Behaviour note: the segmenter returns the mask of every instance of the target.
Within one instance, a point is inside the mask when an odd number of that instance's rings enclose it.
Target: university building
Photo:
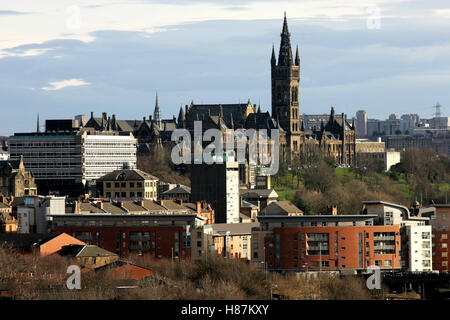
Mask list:
[[[348,121],[345,114],[337,115],[332,107],[330,114],[313,127],[308,128],[300,117],[301,105],[300,82],[300,55],[297,47],[295,58],[293,57],[287,20],[284,16],[278,60],[275,55],[275,49],[272,47],[271,66],[271,113],[261,111],[261,107],[250,102],[235,104],[197,104],[193,102],[180,108],[178,116],[168,120],[161,119],[161,110],[157,96],[154,114],[142,120],[117,120],[114,114],[111,118],[104,112],[101,118],[94,117],[94,113],[84,126],[100,131],[106,131],[111,130],[134,135],[138,141],[138,152],[144,154],[150,153],[163,146],[172,148],[171,135],[176,128],[183,128],[189,130],[193,137],[194,121],[201,121],[203,132],[209,129],[214,128],[224,132],[228,129],[244,129],[267,130],[275,129],[279,130],[279,139],[280,153],[284,159],[291,160],[303,153],[309,152],[310,146],[315,146],[325,155],[333,158],[337,163],[352,165],[355,161],[355,123]]]

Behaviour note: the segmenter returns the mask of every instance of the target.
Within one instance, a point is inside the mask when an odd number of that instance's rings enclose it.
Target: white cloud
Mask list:
[[[50,82],[48,87],[43,87],[40,89],[47,91],[53,91],[62,89],[68,87],[74,87],[87,85],[91,85],[92,84],[81,79],[71,79],[69,80],[65,80],[53,82]]]
[[[42,55],[42,54],[55,49],[49,48],[33,48],[35,49],[30,49],[22,51],[23,52],[3,51],[0,50],[0,59],[7,57],[26,57]]]

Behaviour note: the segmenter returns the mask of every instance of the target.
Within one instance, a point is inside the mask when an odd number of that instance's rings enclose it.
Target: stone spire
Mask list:
[[[261,108],[259,104],[258,108],[257,113],[261,113]]]
[[[274,48],[274,44],[272,47],[272,51],[271,64],[272,67],[276,65],[276,60]]]
[[[298,46],[297,44],[296,51],[295,64],[296,66],[300,66],[300,58],[299,53]]]
[[[305,131],[304,121],[302,118],[301,125],[301,129],[299,130],[304,131]]]
[[[178,117],[178,125],[179,127],[183,127],[186,119],[185,118],[185,114],[183,108],[183,106],[180,106],[180,109]]]
[[[154,119],[159,128],[161,128],[162,123],[160,107],[159,106],[158,98],[158,94],[156,91],[156,99],[154,113]]]
[[[291,66],[293,65],[293,61],[292,52],[290,41],[290,34],[288,30],[288,25],[287,23],[286,12],[284,16],[283,29],[281,35],[280,49],[279,54],[278,62],[278,66]]]

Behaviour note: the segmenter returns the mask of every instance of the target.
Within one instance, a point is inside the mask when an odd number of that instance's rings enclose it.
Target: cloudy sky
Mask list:
[[[0,2],[0,136],[35,130],[37,113],[41,119],[71,118],[75,115],[106,112],[122,119],[140,119],[153,113],[157,90],[164,119],[178,114],[180,106],[192,101],[199,103],[234,103],[250,101],[261,104],[262,110],[270,110],[270,59],[272,43],[278,52],[283,13],[287,12],[292,45],[299,45],[301,60],[301,113],[327,113],[333,104],[337,113],[345,112],[352,117],[360,109],[366,110],[371,118],[385,118],[391,113],[417,113],[426,119],[432,116],[433,106],[439,101],[448,116],[450,101],[450,4],[447,0],[300,0],[290,1],[254,0],[171,0],[167,1],[125,0],[18,0]]]

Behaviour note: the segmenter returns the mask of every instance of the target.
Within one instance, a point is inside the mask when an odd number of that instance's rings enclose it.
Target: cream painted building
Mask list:
[[[113,171],[105,175],[97,180],[97,187],[100,197],[115,199],[136,199],[157,200],[157,186],[158,178],[138,169],[123,169]]]

